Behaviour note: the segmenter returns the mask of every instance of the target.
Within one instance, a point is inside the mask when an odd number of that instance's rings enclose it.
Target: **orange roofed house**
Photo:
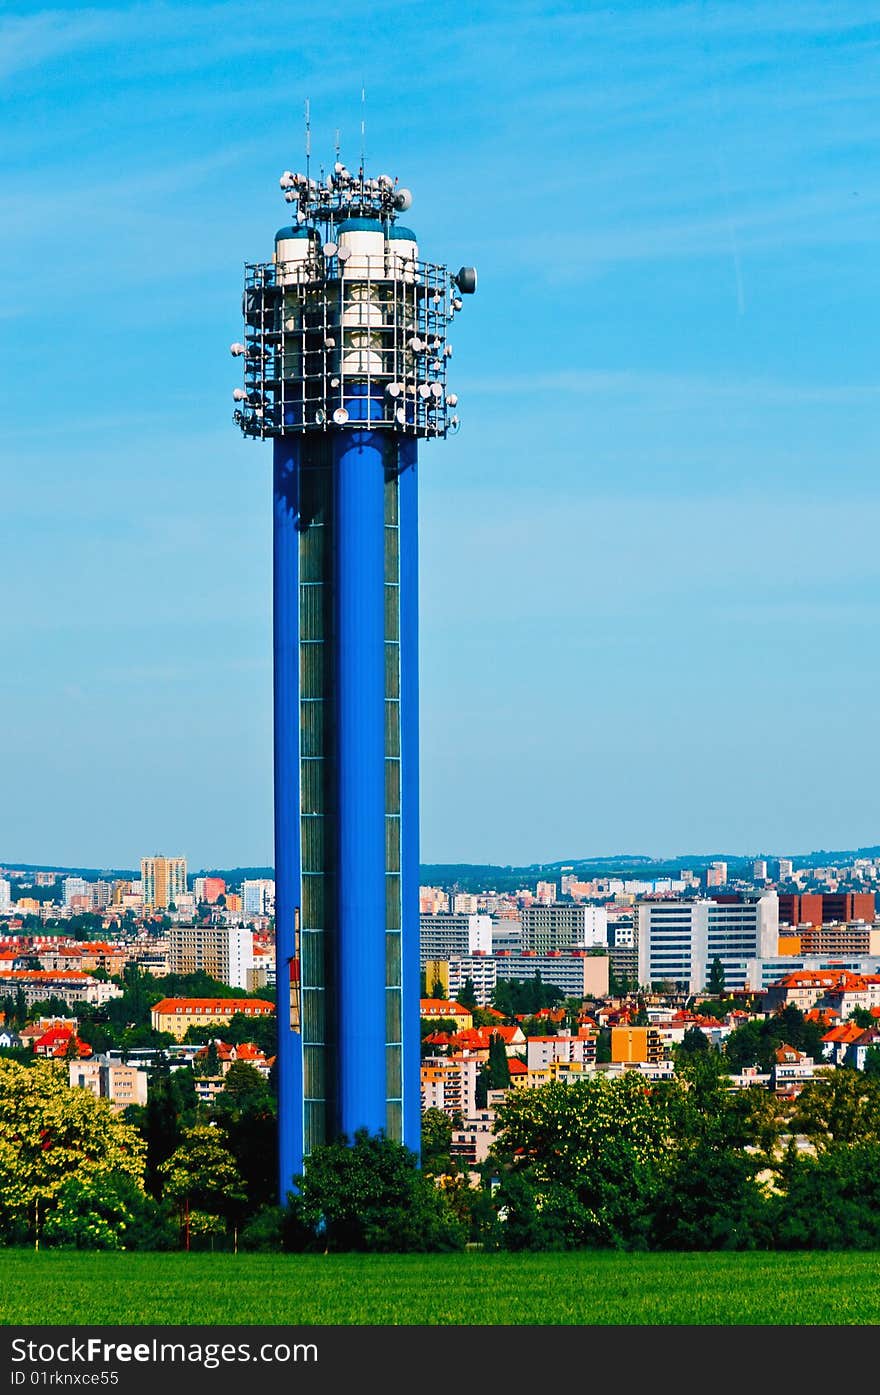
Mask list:
[[[264,1018],[274,1016],[275,1005],[265,1000],[236,997],[225,998],[166,998],[155,1004],[151,1011],[151,1023],[154,1030],[170,1033],[181,1041],[190,1026],[228,1025],[234,1015],[238,1014],[252,1018]]]
[[[473,1017],[471,1011],[455,1001],[436,998],[421,998],[420,1003],[420,1016],[422,1020],[452,1020],[459,1031],[469,1030],[473,1025]]]

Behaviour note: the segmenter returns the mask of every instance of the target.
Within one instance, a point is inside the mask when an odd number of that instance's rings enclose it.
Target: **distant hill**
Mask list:
[[[762,852],[748,854],[718,852],[698,854],[685,854],[672,858],[657,859],[641,854],[618,854],[584,858],[574,857],[546,862],[520,865],[509,864],[427,863],[420,865],[421,884],[455,887],[465,892],[487,889],[511,891],[539,880],[559,880],[564,869],[585,880],[611,876],[651,880],[667,876],[675,877],[684,869],[700,873],[713,861],[725,861],[732,873],[750,866],[755,857],[774,855]],[[89,880],[140,877],[140,869],[82,867],[2,861],[0,867],[26,872],[49,871],[65,876],[81,876]],[[806,854],[782,852],[781,856],[791,856],[798,866],[811,867],[851,862],[855,857],[880,858],[880,844],[848,850],[816,850]],[[275,878],[274,867],[266,865],[190,871],[190,876],[217,876],[233,886],[246,879]]]

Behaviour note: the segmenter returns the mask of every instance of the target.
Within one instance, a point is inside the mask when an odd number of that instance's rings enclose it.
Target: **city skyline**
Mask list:
[[[397,102],[369,80],[386,33],[351,24],[355,8],[343,2],[332,54],[267,5],[233,5],[97,6],[66,16],[27,4],[0,25],[8,90],[4,246],[9,264],[7,390],[16,410],[5,431],[4,668],[4,851],[44,853],[59,865],[124,864],[155,843],[188,850],[191,865],[271,864],[271,715],[267,471],[222,423],[235,377],[228,358],[243,248],[256,246],[277,210],[270,179],[299,160],[302,99],[311,96],[316,138],[330,145],[339,119],[345,158],[357,159],[361,74],[366,71],[368,163],[394,170],[443,169],[468,196],[467,253],[481,268],[480,314],[455,350],[465,427],[443,452],[425,451],[422,548],[423,858],[513,864],[582,847],[689,847],[849,847],[871,843],[880,757],[856,735],[870,730],[878,662],[865,638],[880,592],[874,549],[878,385],[875,367],[877,188],[873,172],[876,18],[867,4],[743,7],[633,4],[625,13],[561,14],[548,5],[478,5],[465,25],[395,10],[395,50],[424,88],[402,130]],[[461,243],[460,214],[425,178],[415,184],[414,224],[439,248]],[[530,210],[533,178],[566,190],[566,218],[546,227]],[[45,364],[64,364],[46,394]]]

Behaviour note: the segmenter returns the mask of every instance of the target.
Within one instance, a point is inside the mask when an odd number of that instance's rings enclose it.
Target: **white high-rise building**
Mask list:
[[[63,891],[64,905],[69,907],[72,903],[73,897],[78,896],[88,896],[92,894],[92,889],[90,885],[84,878],[69,876],[64,879],[63,884]]]
[[[749,961],[776,955],[778,946],[779,904],[775,892],[768,892],[757,898],[727,903],[706,899],[691,901],[648,901],[637,904],[639,963],[639,982],[644,985],[667,982],[683,985],[690,994],[704,990],[714,960],[718,958],[723,966],[726,988],[743,988],[749,985]]]
[[[10,912],[12,908],[11,893],[11,883],[6,879],[0,877],[0,915],[6,914]]]
[[[242,912],[245,916],[266,916],[271,914],[274,908],[275,890],[275,882],[271,879],[249,879],[243,881],[241,886]]]

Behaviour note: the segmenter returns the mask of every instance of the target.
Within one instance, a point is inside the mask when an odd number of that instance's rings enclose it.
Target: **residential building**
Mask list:
[[[789,972],[821,972],[845,970],[858,975],[871,975],[880,973],[880,956],[874,955],[775,955],[752,959],[746,964],[746,982],[755,992],[764,992]]]
[[[620,1064],[635,1063],[654,1064],[664,1059],[668,1054],[664,1048],[659,1028],[651,1026],[630,1026],[615,1026],[611,1028],[611,1062]]]
[[[104,909],[110,905],[113,895],[113,884],[100,878],[93,887],[94,908],[99,911]]]
[[[420,915],[420,955],[422,967],[430,960],[446,960],[453,955],[468,955],[476,953],[492,953],[492,918],[487,914],[439,913]]]
[[[798,1094],[805,1084],[814,1078],[814,1062],[811,1057],[783,1042],[776,1051],[771,1073],[773,1087],[778,1094],[783,1093],[789,1096]]]
[[[541,1069],[555,1063],[571,1064],[577,1063],[584,1067],[595,1063],[597,1034],[589,1029],[583,1028],[575,1035],[564,1031],[555,1036],[530,1036],[526,1042],[527,1053],[526,1062],[529,1070]]]
[[[768,864],[766,859],[758,858],[753,861],[752,870],[752,874],[753,880],[757,882],[768,880]]]
[[[779,893],[779,924],[798,928],[802,934],[805,926],[817,929],[831,922],[837,923],[858,921],[873,924],[875,917],[875,894],[870,892],[853,892],[831,893],[801,892],[803,893]]]
[[[5,992],[15,993],[21,987],[28,1007],[55,996],[70,1006],[83,1002],[99,1006],[122,995],[122,989],[112,982],[99,980],[81,972],[67,971],[49,972],[42,970],[15,970],[3,976],[2,983]]]
[[[809,925],[799,927],[798,939],[800,952],[804,954],[842,956],[863,955],[880,956],[880,926],[859,921],[820,925],[816,927]]]
[[[535,899],[540,905],[549,906],[553,904],[556,900],[557,890],[556,883],[544,881],[538,881],[536,888]]]
[[[472,1171],[486,1161],[494,1141],[495,1110],[488,1108],[483,1110],[475,1110],[464,1119],[461,1128],[453,1130],[450,1152]]]
[[[451,1117],[459,1116],[463,1118],[476,1113],[475,1099],[476,1081],[482,1062],[479,1057],[463,1051],[449,1056],[431,1056],[422,1061],[420,1070],[422,1109],[438,1108]]]
[[[722,861],[715,861],[706,869],[705,878],[705,884],[707,889],[718,888],[725,886],[728,879],[728,867],[726,862]]]
[[[228,1025],[234,1015],[240,1014],[248,1018],[261,1019],[273,1016],[275,1012],[274,1004],[260,999],[234,997],[218,999],[198,998],[164,998],[151,1009],[151,1024],[154,1030],[170,1033],[179,1040],[183,1038],[190,1026]]]
[[[480,909],[478,896],[471,893],[459,893],[454,896],[453,903],[453,913],[469,915],[478,913]]]
[[[419,891],[420,914],[435,914],[448,911],[449,907],[449,895],[440,888],[425,886],[420,886]]]
[[[640,902],[636,908],[639,951],[639,980],[640,984],[673,983],[691,993],[704,990],[714,959],[719,959],[724,970],[726,987],[732,990],[748,986],[748,960],[776,954],[778,939],[778,902],[775,892],[769,891],[757,896],[736,896],[688,901],[666,900]]]
[[[172,973],[187,974],[201,971],[231,987],[248,991],[248,974],[254,967],[253,944],[253,932],[245,927],[176,924],[171,926],[168,932],[169,956]]]
[[[428,997],[420,999],[420,1020],[448,1020],[454,1022],[457,1030],[462,1031],[471,1029],[473,1025],[473,1016],[470,1010],[464,1007],[454,1000],[447,1000]]]
[[[177,897],[187,891],[187,866],[185,857],[167,857],[157,854],[141,858],[143,906],[145,910],[165,909],[176,904]]]
[[[95,1097],[108,1099],[115,1113],[120,1112],[131,1105],[146,1106],[148,1089],[148,1073],[129,1064],[111,1062],[107,1056],[98,1056],[91,1059],[74,1059],[69,1062],[69,1082],[71,1087],[88,1089]]]
[[[65,906],[71,906],[74,897],[85,896],[91,898],[92,892],[90,885],[83,877],[69,876],[63,880],[63,901]]]
[[[214,876],[207,876],[200,879],[202,891],[201,899],[210,904],[215,904],[221,896],[225,897],[226,889],[225,879]]]
[[[815,1007],[834,1009],[842,1019],[848,1017],[857,1006],[869,1010],[880,1006],[880,975],[859,975],[842,968],[832,968],[825,971],[796,971],[785,975],[769,988],[763,998],[764,1011],[774,1012],[792,1004],[804,1013]]]
[[[452,956],[447,962],[447,991],[452,998],[462,991],[468,979],[473,983],[478,1006],[485,1007],[490,1003],[498,980],[529,981],[539,974],[544,983],[559,988],[564,996],[579,998],[606,995],[609,983],[609,960],[607,956],[594,955],[581,951],[555,951],[544,954],[523,951],[517,952],[504,951],[489,955]]]
[[[533,905],[523,907],[521,913],[523,949],[541,953],[549,951],[607,945],[607,912],[605,908],[575,903],[562,903],[551,905]]]
[[[0,878],[0,915],[6,915],[12,913],[11,885],[9,881],[4,878]]]
[[[242,912],[245,917],[257,916],[262,917],[271,915],[274,910],[275,892],[275,880],[262,878],[243,880],[241,888]]]
[[[781,882],[793,879],[793,863],[792,859],[786,858],[778,858],[778,878]]]

